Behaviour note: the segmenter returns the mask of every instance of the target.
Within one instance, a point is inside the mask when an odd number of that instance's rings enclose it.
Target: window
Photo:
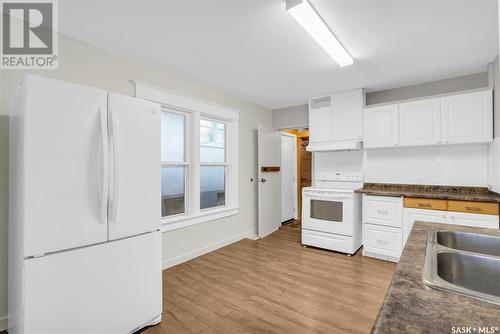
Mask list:
[[[162,192],[161,197],[162,217],[182,214],[186,212],[186,169],[187,167],[185,141],[186,115],[166,109],[163,109],[161,116],[161,186]]]
[[[226,168],[225,139],[225,124],[217,121],[205,119],[200,119],[200,208],[201,210],[225,205],[225,190]]]
[[[161,197],[162,231],[168,231],[237,214],[239,210],[238,199],[238,150],[239,112],[236,110],[172,93],[136,83],[136,96],[162,105],[161,122]]]

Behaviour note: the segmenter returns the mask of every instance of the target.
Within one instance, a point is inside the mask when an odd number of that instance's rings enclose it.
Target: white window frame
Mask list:
[[[206,166],[207,167],[225,167],[224,174],[225,200],[225,205],[223,206],[214,207],[202,209],[200,207],[200,212],[205,212],[207,211],[225,207],[227,206],[227,202],[230,197],[229,188],[230,190],[229,181],[232,178],[228,176],[231,164],[228,161],[230,154],[227,153],[228,138],[227,133],[231,126],[229,123],[224,120],[217,118],[201,115],[200,120],[204,120],[222,123],[225,125],[224,138],[224,162],[205,162],[199,161],[199,168]],[[199,143],[199,148],[201,153],[201,143]],[[198,128],[200,128],[202,124],[198,124]],[[201,185],[200,187],[200,195],[201,193]],[[200,176],[200,183],[201,181],[201,174]],[[200,205],[201,207],[201,200]]]
[[[192,151],[190,134],[191,132],[191,115],[185,112],[174,109],[170,107],[162,106],[160,111],[184,116],[184,162],[168,162],[161,160],[159,165],[162,167],[184,167],[184,213],[161,217],[163,221],[163,219],[173,219],[176,217],[186,216],[189,212],[190,208],[190,201],[189,199],[191,195],[190,180],[190,173],[192,168],[191,163],[191,151]]]
[[[161,104],[164,109],[178,111],[186,115],[185,150],[187,155],[185,159],[189,163],[186,175],[186,184],[185,214],[162,217],[162,231],[169,231],[226,217],[235,215],[239,213],[239,191],[238,187],[239,181],[238,169],[239,123],[239,110],[190,97],[177,92],[169,91],[138,81],[132,81],[135,85],[135,96],[141,98]],[[202,118],[226,123],[225,136],[225,163],[214,163],[218,166],[226,165],[225,205],[217,207],[200,210],[200,165],[209,165],[209,163],[200,163],[200,122]]]

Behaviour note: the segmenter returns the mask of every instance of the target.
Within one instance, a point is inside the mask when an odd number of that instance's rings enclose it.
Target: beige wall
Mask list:
[[[272,112],[272,118],[273,128],[278,129],[288,129],[297,128],[308,127],[308,106],[307,104],[301,105],[283,108],[275,109]]]
[[[0,114],[0,331],[6,327],[6,321],[5,317],[7,313],[7,268],[8,260],[7,256],[8,236],[8,228],[7,224],[8,220],[8,158],[8,117]]]
[[[488,86],[488,73],[486,72],[457,77],[436,81],[384,90],[366,93],[366,105],[396,101],[400,100],[418,98],[433,95],[449,93],[472,89],[480,88]]]
[[[241,207],[239,215],[170,232],[163,234],[163,261],[187,257],[199,251],[213,248],[225,242],[256,234],[257,224],[256,184],[248,181],[256,176],[256,128],[259,123],[272,126],[272,114],[270,110],[251,103],[234,98],[224,93],[199,84],[195,80],[170,70],[158,67],[146,62],[135,62],[66,36],[60,36],[59,70],[33,71],[42,75],[101,88],[128,95],[134,95],[134,86],[128,81],[133,78],[159,87],[180,92],[241,110],[239,148],[242,153],[239,157],[240,174],[240,203]],[[8,171],[7,165],[8,151],[8,116],[0,116],[0,298],[0,319],[7,314],[7,193]],[[1,71],[1,94],[0,115],[8,115],[7,104],[15,89],[17,82],[24,76],[25,71]],[[0,320],[0,331],[5,326],[5,321]]]

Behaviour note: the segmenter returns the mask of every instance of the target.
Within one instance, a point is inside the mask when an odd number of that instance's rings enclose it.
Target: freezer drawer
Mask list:
[[[55,254],[33,259],[25,260],[23,283],[24,333],[128,333],[160,316],[162,311],[161,241],[161,232],[154,232],[122,240]]]

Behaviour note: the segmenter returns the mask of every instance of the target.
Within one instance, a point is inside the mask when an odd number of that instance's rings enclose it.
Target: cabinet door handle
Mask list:
[[[377,213],[380,214],[387,215],[388,213],[388,211],[386,210],[377,210]]]
[[[376,240],[377,244],[378,244],[386,246],[388,245],[388,241],[379,239]]]
[[[481,208],[480,207],[476,207],[466,206],[466,209],[470,211],[481,211]]]
[[[430,208],[433,206],[429,203],[419,203],[419,205],[418,203],[419,207],[425,207]]]

